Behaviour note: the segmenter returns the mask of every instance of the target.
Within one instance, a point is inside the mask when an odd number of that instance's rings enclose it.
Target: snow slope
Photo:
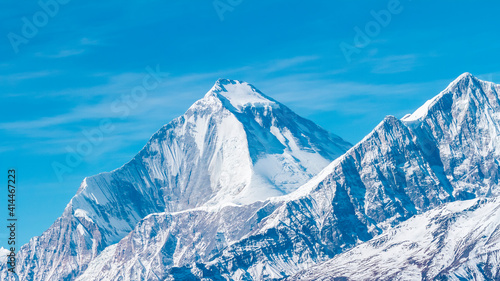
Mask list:
[[[500,280],[500,201],[498,197],[493,199],[487,199],[481,198],[450,203],[414,217],[387,231],[371,240],[335,257],[330,260],[299,273],[286,280],[330,280],[337,278],[344,280],[450,280]]]

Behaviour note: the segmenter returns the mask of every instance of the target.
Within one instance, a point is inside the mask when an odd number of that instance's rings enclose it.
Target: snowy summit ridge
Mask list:
[[[205,98],[212,96],[219,98],[229,108],[233,108],[240,111],[246,107],[255,107],[276,106],[278,103],[274,100],[261,92],[251,84],[238,80],[222,79],[218,79],[212,88],[205,96]]]

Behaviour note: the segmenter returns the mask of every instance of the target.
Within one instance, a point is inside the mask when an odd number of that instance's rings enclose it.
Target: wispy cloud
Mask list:
[[[372,73],[383,74],[389,74],[407,72],[413,70],[416,65],[417,61],[417,56],[414,54],[410,54],[406,55],[401,55],[391,56],[380,58],[373,58],[365,60],[373,65]]]
[[[286,59],[276,60],[266,63],[267,65],[265,69],[263,71],[268,73],[275,72],[296,66],[308,62],[314,61],[319,59],[321,57],[317,56],[297,56],[299,57],[295,57]]]
[[[101,40],[90,38],[85,37],[80,39],[80,44],[83,45],[100,45],[102,44]]]
[[[22,82],[28,80],[40,78],[45,77],[56,74],[59,72],[57,71],[52,70],[50,71],[46,71],[26,72],[16,73],[4,75],[0,75],[0,83],[15,83]]]
[[[68,49],[66,50],[60,50],[59,52],[50,54],[44,53],[38,52],[40,53],[36,53],[36,56],[44,58],[54,59],[61,58],[69,57],[79,55],[84,53],[86,51],[83,49]]]

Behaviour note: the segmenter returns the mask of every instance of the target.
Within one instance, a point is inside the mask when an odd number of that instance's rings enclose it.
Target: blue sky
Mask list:
[[[6,0],[0,6],[0,105],[1,169],[7,178],[7,168],[16,168],[18,176],[18,244],[26,243],[30,237],[41,234],[60,215],[84,177],[117,168],[133,157],[157,129],[182,113],[195,101],[203,96],[218,78],[238,79],[252,83],[263,92],[287,105],[296,112],[355,144],[388,114],[400,117],[414,110],[436,94],[461,73],[468,71],[483,79],[500,82],[500,41],[498,19],[499,4],[493,1],[368,1],[286,1],[270,0],[118,1],[90,2],[77,0],[54,2],[44,10],[36,1],[24,2]],[[112,128],[94,143],[85,157],[60,178],[54,171],[53,163],[65,163],[69,154],[87,140],[85,133],[98,129],[104,119]],[[150,75],[152,69],[157,77],[140,100],[126,100]],[[1,220],[6,220],[6,193],[3,187],[0,193]],[[0,230],[0,246],[6,246],[6,232],[4,226]],[[119,105],[128,111],[116,110]]]

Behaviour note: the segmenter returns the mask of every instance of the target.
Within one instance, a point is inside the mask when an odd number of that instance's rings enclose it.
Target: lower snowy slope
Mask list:
[[[410,219],[374,238],[324,263],[315,266],[287,279],[291,281],[342,280],[370,281],[383,280],[448,280],[452,281],[469,280],[500,280],[500,198],[464,200],[447,204]]]

